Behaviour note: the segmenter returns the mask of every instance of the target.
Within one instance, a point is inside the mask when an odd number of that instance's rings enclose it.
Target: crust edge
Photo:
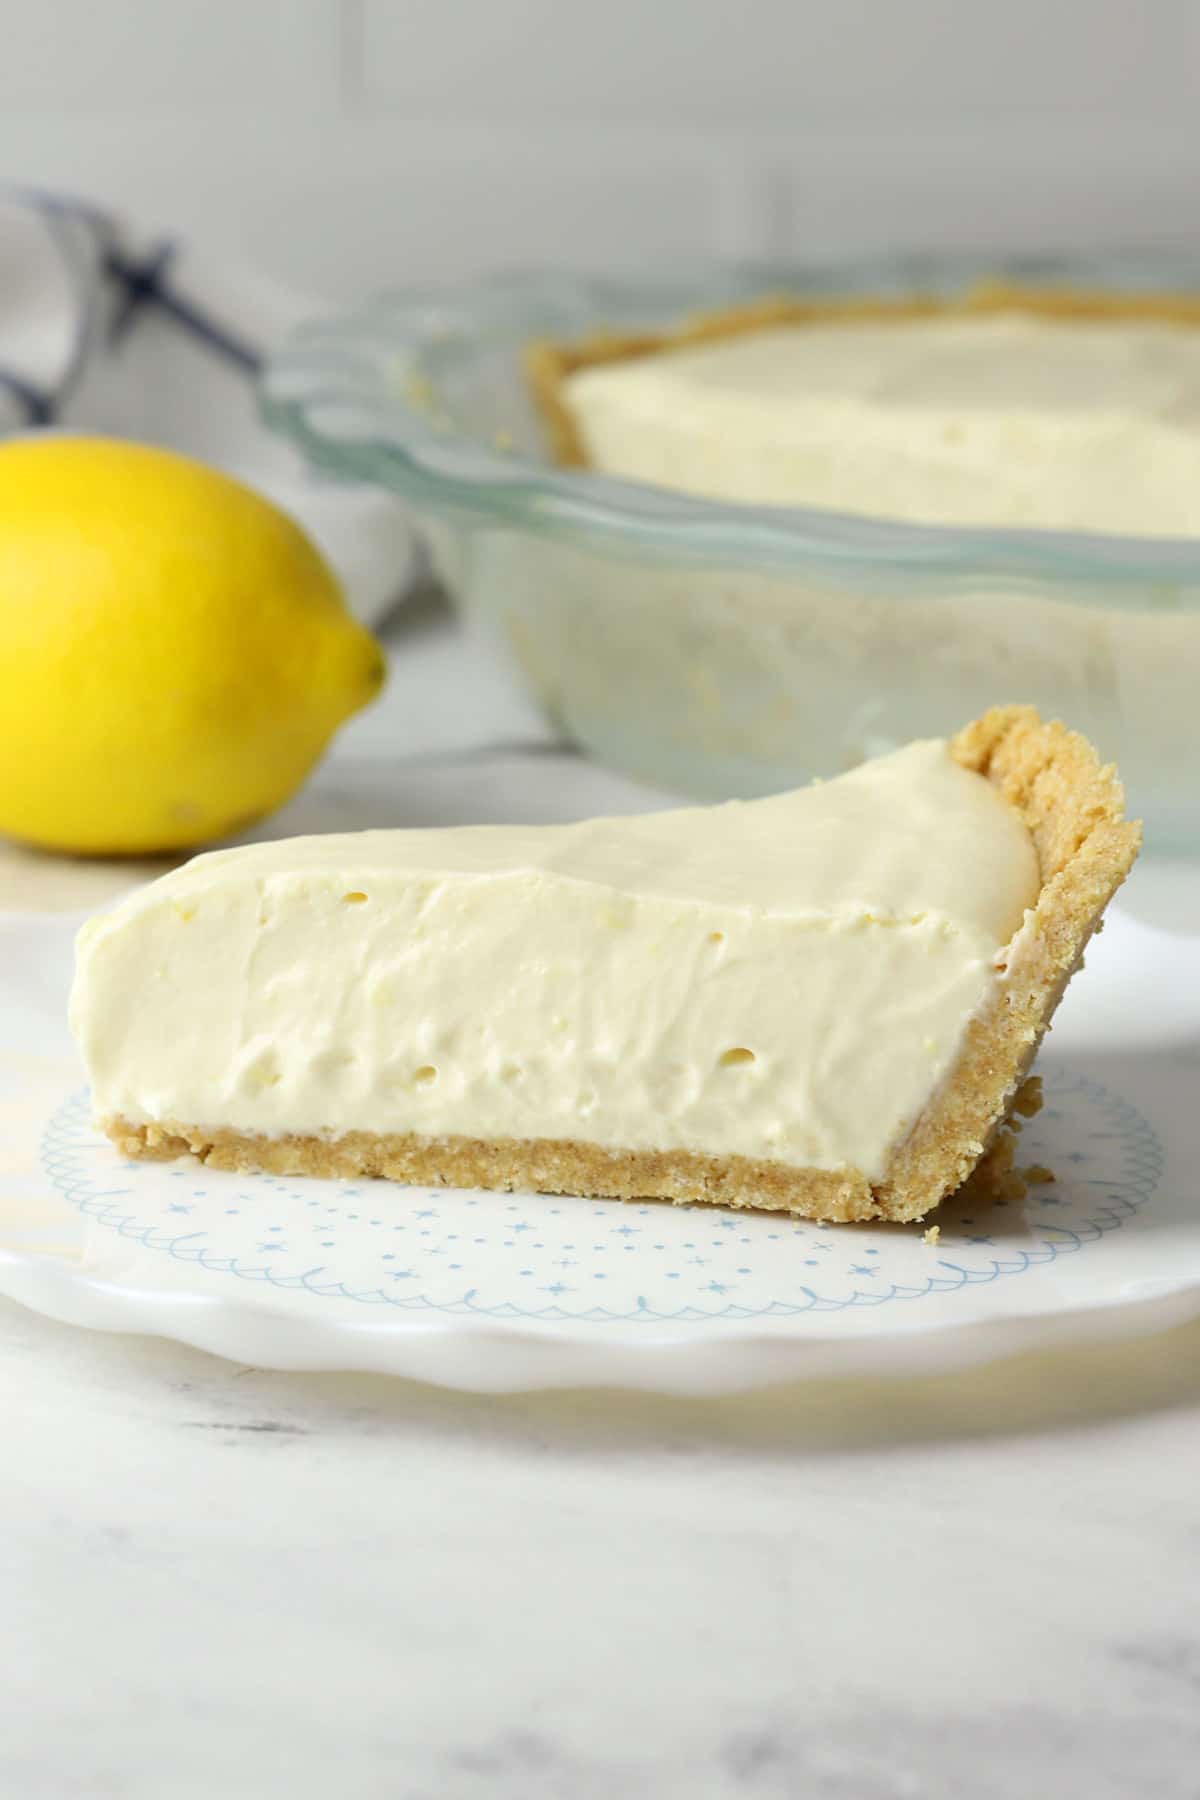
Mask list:
[[[796,296],[768,294],[738,306],[693,314],[672,330],[638,333],[596,331],[576,341],[542,339],[525,346],[525,376],[556,462],[565,467],[587,467],[590,460],[564,390],[567,378],[578,370],[736,336],[777,325],[840,322],[848,324],[886,320],[903,321],[936,315],[1021,311],[1052,319],[1131,319],[1200,327],[1200,295],[1039,287],[993,279],[978,282],[961,295],[945,297],[919,293],[905,296]]]
[[[1129,873],[1142,842],[1141,824],[1124,818],[1124,790],[1112,765],[1102,766],[1089,741],[1057,721],[1044,723],[1031,706],[996,707],[960,731],[951,742],[951,753],[962,766],[986,776],[1021,817],[1034,842],[1042,883],[1037,902],[1001,956],[1005,976],[993,1004],[969,1024],[961,1054],[939,1098],[928,1108],[875,1194],[882,1216],[898,1221],[920,1218],[971,1174],[1011,1109],[1064,990],[1108,904]]]

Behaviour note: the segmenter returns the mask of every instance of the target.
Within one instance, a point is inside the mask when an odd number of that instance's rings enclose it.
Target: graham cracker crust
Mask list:
[[[804,297],[768,294],[742,305],[694,314],[672,330],[633,334],[599,330],[574,343],[540,340],[525,347],[525,370],[533,398],[545,426],[554,459],[563,466],[587,467],[589,459],[564,391],[567,377],[583,368],[641,358],[785,324],[905,322],[920,318],[1022,312],[1060,321],[1131,320],[1200,327],[1200,295],[1042,287],[995,280],[981,281],[958,296],[836,296]]]
[[[1044,724],[1030,706],[995,708],[952,739],[951,751],[958,763],[987,777],[1020,815],[1034,842],[1042,883],[1036,906],[1008,946],[1004,974],[992,1004],[969,1024],[959,1060],[878,1183],[853,1168],[831,1171],[681,1150],[647,1151],[612,1149],[574,1140],[482,1140],[408,1133],[262,1136],[171,1120],[146,1125],[115,1117],[100,1122],[119,1149],[129,1156],[168,1159],[190,1152],[215,1169],[338,1178],[380,1177],[407,1184],[530,1190],[635,1200],[651,1198],[778,1211],[834,1222],[921,1219],[968,1177],[1012,1182],[1012,1139],[1001,1130],[1013,1112],[1027,1115],[1039,1105],[1035,1083],[1026,1074],[1059,1000],[1109,900],[1131,868],[1141,842],[1141,825],[1124,819],[1124,794],[1113,767],[1102,767],[1089,743],[1059,723]]]
[[[171,1122],[160,1125],[132,1125],[120,1118],[104,1121],[102,1126],[125,1155],[169,1159],[190,1151],[211,1167],[235,1171],[317,1176],[336,1179],[380,1177],[407,1184],[578,1194],[627,1200],[655,1198],[683,1203],[702,1202],[727,1208],[748,1207],[842,1221],[875,1217],[870,1188],[856,1171],[801,1170],[776,1162],[675,1151],[614,1150],[574,1140],[498,1140],[352,1132],[333,1139],[311,1136],[254,1137],[223,1129],[204,1130]]]

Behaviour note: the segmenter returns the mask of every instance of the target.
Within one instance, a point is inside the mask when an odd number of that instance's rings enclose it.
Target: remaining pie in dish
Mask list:
[[[1124,819],[1122,787],[1082,738],[1018,706],[992,711],[951,741],[918,741],[822,785],[757,801],[563,826],[394,831],[292,840],[203,855],[90,922],[80,935],[71,1022],[86,1058],[98,1122],[128,1155],[196,1154],[222,1168],[756,1206],[831,1220],[921,1218],[969,1174],[1007,1114],[1069,976],[1139,848],[1140,828]]]
[[[674,332],[532,346],[528,360],[533,385],[560,461],[720,500],[763,505],[799,505],[934,524],[1053,528],[1168,536],[1200,535],[1200,300],[1179,296],[1038,291],[990,284],[953,300],[767,300],[740,310],[697,317]]]

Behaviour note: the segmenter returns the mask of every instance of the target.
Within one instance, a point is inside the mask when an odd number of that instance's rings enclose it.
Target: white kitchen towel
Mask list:
[[[0,434],[42,429],[87,430],[163,444],[220,465],[278,501],[310,531],[341,576],[354,612],[367,623],[376,622],[402,594],[414,568],[412,538],[395,498],[378,490],[334,483],[305,470],[296,452],[266,430],[258,414],[254,387],[265,350],[299,320],[321,311],[321,303],[164,237],[142,235],[102,209],[62,196],[0,188]]]

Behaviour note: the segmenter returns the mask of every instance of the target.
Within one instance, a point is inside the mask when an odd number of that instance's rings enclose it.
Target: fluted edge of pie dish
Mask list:
[[[487,436],[456,426],[446,379],[471,359],[507,349],[514,357],[538,338],[578,339],[597,329],[666,328],[697,309],[727,307],[772,292],[835,296],[957,293],[988,277],[1021,284],[1200,295],[1200,258],[1142,257],[1093,259],[915,258],[835,265],[702,263],[667,274],[609,278],[533,272],[389,293],[294,329],[267,362],[259,395],[264,417],[320,468],[391,488],[414,508],[453,522],[490,522],[534,534],[624,541],[640,554],[708,558],[740,566],[813,571],[850,566],[962,578],[1003,576],[1035,586],[1090,584],[1092,602],[1146,612],[1155,604],[1137,585],[1197,585],[1175,603],[1200,611],[1200,540],[1009,528],[923,525],[801,507],[755,507],[691,496],[555,463],[531,403],[521,441],[514,444],[501,414]]]

